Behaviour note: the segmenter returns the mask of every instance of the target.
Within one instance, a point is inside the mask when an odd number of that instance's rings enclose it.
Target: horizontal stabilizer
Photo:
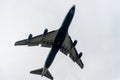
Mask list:
[[[50,72],[47,70],[45,74],[42,74],[43,68],[40,69],[34,70],[29,73],[40,75],[42,75],[52,80],[53,80],[53,78]]]

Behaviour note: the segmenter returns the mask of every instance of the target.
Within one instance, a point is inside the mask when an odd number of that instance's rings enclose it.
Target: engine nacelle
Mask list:
[[[45,29],[43,35],[46,35],[48,33],[48,29]]]
[[[81,51],[78,55],[78,59],[79,57],[80,59],[83,54]]]
[[[75,47],[77,43],[77,41],[76,39],[73,43],[73,47]]]
[[[29,34],[28,38],[29,42],[32,38],[32,34]]]

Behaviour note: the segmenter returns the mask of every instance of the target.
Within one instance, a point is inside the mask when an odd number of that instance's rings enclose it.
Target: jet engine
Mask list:
[[[79,57],[80,59],[83,54],[81,51],[78,55],[78,59]]]
[[[41,41],[42,42],[41,46],[44,47],[46,46],[46,43],[43,41],[45,36],[48,32],[48,29],[46,28],[43,33],[43,35]]]
[[[77,41],[76,39],[73,43],[73,47],[75,47],[77,43]]]
[[[29,42],[32,38],[32,34],[29,34],[28,38]]]
[[[48,33],[48,29],[45,29],[43,35],[46,35]]]

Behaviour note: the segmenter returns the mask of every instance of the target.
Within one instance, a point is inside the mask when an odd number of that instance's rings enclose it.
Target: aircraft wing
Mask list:
[[[16,46],[23,45],[34,46],[38,46],[40,43],[42,47],[51,47],[57,34],[58,30],[54,30],[54,31],[49,32],[45,34],[39,35],[34,37],[33,38],[31,33],[28,38],[28,39],[21,40],[16,42],[15,45]]]
[[[82,53],[82,51],[79,55],[76,49],[73,45],[73,43],[74,43],[69,35],[68,34],[64,42],[63,43],[61,48],[60,51],[66,55],[69,54],[69,57],[73,60],[71,61],[76,62],[82,69],[84,66],[84,65],[81,59]]]

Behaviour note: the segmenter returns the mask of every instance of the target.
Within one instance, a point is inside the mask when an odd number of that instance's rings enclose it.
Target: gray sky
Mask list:
[[[25,46],[19,47],[14,46],[15,41],[19,41],[18,40],[27,38],[30,33],[34,35],[38,35],[43,33],[44,29],[48,27],[49,31],[57,29],[60,27],[62,23],[64,18],[69,10],[72,6],[74,3],[76,6],[76,10],[74,18],[71,25],[70,26],[69,33],[71,36],[73,40],[78,39],[78,43],[76,47],[78,51],[82,51],[84,53],[82,57],[85,66],[83,70],[81,70],[77,64],[73,63],[70,59],[60,52],[59,51],[52,65],[49,69],[52,75],[54,76],[55,80],[120,80],[120,4],[120,0],[0,0],[0,35],[1,39],[0,44],[0,80],[39,80],[43,79],[44,80],[48,80],[47,78],[43,77],[37,75],[29,74],[30,71],[35,69],[42,68],[43,66],[50,49],[41,47],[40,46],[34,47],[29,47]]]

